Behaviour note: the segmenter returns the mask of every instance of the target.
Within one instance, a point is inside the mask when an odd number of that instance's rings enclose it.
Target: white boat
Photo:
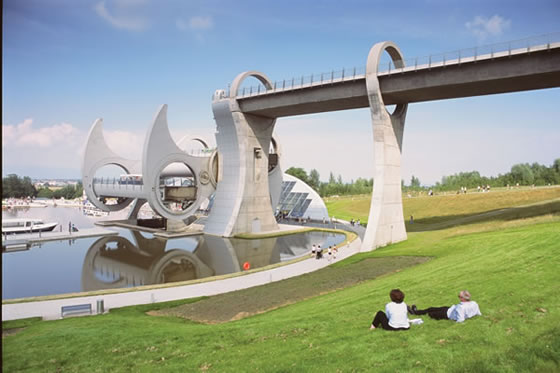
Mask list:
[[[103,211],[96,207],[88,201],[83,205],[82,210],[84,215],[95,217],[99,217],[108,216],[110,212]]]
[[[58,224],[57,222],[53,222],[45,223],[41,219],[29,218],[18,218],[14,219],[2,219],[2,233],[10,234],[15,233],[26,233],[52,231]]]

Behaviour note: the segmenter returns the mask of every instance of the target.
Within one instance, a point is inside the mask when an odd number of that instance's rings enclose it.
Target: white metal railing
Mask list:
[[[409,58],[404,60],[404,67],[398,69],[388,55],[380,61],[378,75],[388,75],[405,72],[473,62],[519,54],[524,54],[547,49],[560,47],[560,32],[530,37],[523,39],[446,52],[422,57]],[[261,84],[254,86],[241,86],[237,93],[237,98],[243,98],[305,88],[346,81],[351,81],[365,78],[366,66],[360,67],[345,68],[317,74],[306,75],[273,82],[270,90]],[[226,93],[226,97],[230,97],[229,84]]]
[[[125,189],[133,189],[137,188],[141,189],[143,186],[143,181],[133,180],[121,180],[120,178],[112,177],[114,178],[108,177],[102,177],[100,178],[93,178],[92,183],[94,185],[99,185],[108,186],[112,185],[114,189],[120,188]]]

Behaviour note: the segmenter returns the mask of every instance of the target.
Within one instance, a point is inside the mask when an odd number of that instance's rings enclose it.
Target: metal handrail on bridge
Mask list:
[[[512,41],[503,42],[447,52],[421,57],[417,57],[404,60],[404,67],[398,69],[391,60],[380,61],[378,75],[388,75],[405,72],[473,62],[520,54],[530,53],[536,51],[548,49],[552,47],[560,47],[560,32],[556,32]],[[366,69],[365,67],[342,68],[344,69],[298,77],[272,83],[272,88],[268,89],[263,85],[239,87],[236,98],[243,98],[305,88],[346,81],[352,81],[365,78]],[[231,93],[228,85],[227,98]]]
[[[93,178],[92,184],[97,185],[103,185],[108,186],[112,185],[114,189],[132,189],[130,190],[138,189],[142,190],[143,184],[142,180],[136,181],[138,180],[121,180],[118,178],[112,177],[114,178],[108,177],[102,177],[100,178]]]

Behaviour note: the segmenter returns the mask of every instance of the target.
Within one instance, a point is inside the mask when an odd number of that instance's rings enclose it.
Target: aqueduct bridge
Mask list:
[[[223,162],[223,175],[217,186],[214,205],[205,228],[206,233],[227,236],[242,232],[253,232],[273,230],[277,227],[271,207],[266,170],[272,132],[277,118],[287,116],[369,107],[372,121],[374,148],[374,185],[366,235],[362,243],[362,252],[407,239],[403,218],[400,167],[404,126],[408,103],[529,90],[560,87],[560,34],[552,34],[540,39],[530,39],[440,55],[435,58],[405,60],[397,45],[391,42],[377,43],[370,49],[365,69],[351,69],[274,82],[261,72],[249,71],[240,74],[235,78],[228,91],[219,90],[214,94],[212,106],[217,127],[216,140]],[[242,88],[242,84],[247,77],[257,78],[263,85]],[[391,114],[384,105],[397,105]],[[392,60],[385,64],[381,59],[388,54]]]
[[[380,65],[386,69],[378,73],[382,97],[385,105],[410,103],[446,99],[559,87],[560,83],[560,42],[473,56],[413,65],[399,68]],[[268,90],[256,87],[246,88],[237,94],[240,108],[243,112],[272,118],[369,107],[365,73],[355,73],[353,68],[343,73],[324,73],[313,77],[307,77],[279,82]]]

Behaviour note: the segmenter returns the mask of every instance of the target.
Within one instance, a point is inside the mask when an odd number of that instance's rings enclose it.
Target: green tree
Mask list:
[[[48,188],[40,188],[38,191],[37,197],[42,198],[49,198],[47,199],[53,198],[53,191]]]
[[[319,173],[316,169],[312,169],[309,174],[309,184],[314,190],[318,191],[320,186],[320,177]]]
[[[517,164],[511,167],[511,172],[514,182],[516,182],[524,185],[528,185],[533,184],[534,180],[534,174],[529,164],[525,163],[526,164]]]
[[[556,159],[555,159],[552,167],[555,171],[556,173],[560,174],[560,158]]]
[[[301,168],[300,168],[291,167],[284,172],[295,177],[301,180],[306,183],[308,183],[308,176],[305,170]]]
[[[31,181],[29,177],[20,178],[15,174],[10,174],[2,179],[2,198],[19,198],[32,197],[36,196],[37,192]]]
[[[331,171],[329,175],[329,179],[328,183],[331,184],[336,184],[336,180],[334,175]]]
[[[420,188],[420,182],[419,178],[418,178],[413,175],[412,175],[410,183],[410,187],[413,188]]]

